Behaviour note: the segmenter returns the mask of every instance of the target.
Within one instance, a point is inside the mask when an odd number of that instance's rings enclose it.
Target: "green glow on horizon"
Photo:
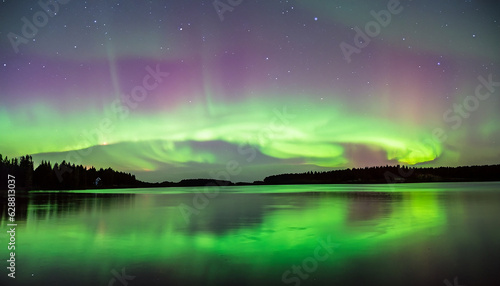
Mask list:
[[[11,136],[2,142],[3,151],[18,156],[28,153],[55,152],[83,149],[98,145],[105,145],[109,158],[103,159],[113,162],[114,166],[127,165],[133,168],[150,169],[155,167],[143,160],[129,161],[122,154],[134,151],[121,149],[114,144],[125,142],[141,142],[152,146],[147,150],[138,150],[142,157],[179,163],[192,162],[219,163],[224,161],[215,154],[197,151],[187,147],[178,147],[177,143],[188,141],[202,142],[219,140],[234,144],[249,144],[269,156],[280,159],[302,158],[306,163],[326,167],[334,167],[343,166],[349,162],[345,155],[343,144],[359,144],[385,150],[388,160],[396,160],[402,163],[409,164],[432,161],[442,154],[442,146],[433,140],[428,130],[402,122],[394,123],[386,119],[353,114],[337,109],[306,101],[299,101],[283,103],[277,100],[266,99],[265,103],[255,99],[229,104],[211,102],[209,109],[203,104],[182,107],[162,114],[145,114],[132,110],[127,118],[121,119],[119,114],[114,114],[108,106],[103,113],[90,109],[63,117],[49,107],[41,104],[35,104],[28,108],[33,112],[35,124],[22,118],[27,114],[4,110],[0,111],[3,127]],[[96,132],[97,128],[105,118],[109,118],[111,132]],[[284,111],[291,115],[282,121],[277,114]],[[32,144],[33,138],[45,138],[38,144]],[[16,122],[15,131],[9,122]],[[160,147],[152,142],[163,141]],[[98,141],[96,134],[103,135]],[[93,135],[85,137],[85,132]]]

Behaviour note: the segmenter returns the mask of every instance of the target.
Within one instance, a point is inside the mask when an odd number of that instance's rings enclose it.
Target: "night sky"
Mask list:
[[[0,153],[10,157],[32,154],[36,166],[41,160],[62,161],[129,172],[146,181],[176,181],[186,178],[219,178],[240,181],[260,180],[271,174],[383,165],[450,166],[500,164],[500,3],[496,1],[389,1],[385,0],[341,1],[202,0],[132,1],[58,1],[24,1],[4,0],[0,7]]]

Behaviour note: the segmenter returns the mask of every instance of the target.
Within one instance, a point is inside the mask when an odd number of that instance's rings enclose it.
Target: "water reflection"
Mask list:
[[[119,272],[125,267],[126,273],[137,277],[128,285],[202,284],[227,285],[282,284],[281,277],[285,270],[311,256],[320,239],[330,238],[339,245],[335,253],[319,265],[310,278],[301,281],[301,285],[343,284],[390,285],[440,285],[444,279],[460,275],[462,284],[481,285],[482,281],[498,283],[494,261],[500,254],[500,239],[498,182],[468,185],[411,185],[399,186],[391,192],[385,192],[382,186],[274,186],[234,187],[210,200],[206,208],[186,221],[179,210],[181,204],[192,205],[193,190],[179,191],[160,190],[158,195],[150,189],[130,193],[112,194],[107,190],[95,193],[36,193],[18,200],[17,256],[18,282],[22,284],[62,284],[87,285],[93,283],[106,286],[113,277],[112,270]],[[6,229],[6,217],[2,217],[2,227]],[[7,278],[1,277],[2,286]]]

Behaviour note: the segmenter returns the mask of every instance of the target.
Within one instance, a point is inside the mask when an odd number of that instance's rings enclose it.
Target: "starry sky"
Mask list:
[[[446,166],[500,164],[500,4],[496,1],[397,1],[393,0],[325,1],[204,0],[128,1],[25,1],[3,0],[0,6],[0,153],[10,157],[31,154],[36,164],[46,159],[54,163],[64,160],[85,166],[106,167],[135,174],[139,179],[151,182],[189,178],[211,178],[245,181],[261,180],[268,175],[292,172],[315,171],[392,164],[424,166]]]

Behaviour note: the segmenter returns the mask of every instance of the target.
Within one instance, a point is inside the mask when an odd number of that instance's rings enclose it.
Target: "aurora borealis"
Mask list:
[[[400,1],[401,12],[393,15],[386,26],[347,61],[340,47],[342,42],[355,46],[356,26],[363,32],[366,24],[374,20],[373,13],[386,9],[391,1],[259,1],[255,0],[221,1],[214,3],[239,3],[219,17],[212,1],[76,1],[61,1],[44,15],[39,1],[6,1],[0,4],[0,152],[11,157],[31,154],[37,164],[43,160],[107,167],[136,174],[139,180],[156,181],[216,177],[218,171],[231,168],[231,181],[260,180],[271,174],[393,164],[433,166],[500,164],[500,29],[499,4],[493,1]],[[39,26],[32,24],[35,14],[47,16],[35,20]],[[27,20],[35,29],[25,28]]]

